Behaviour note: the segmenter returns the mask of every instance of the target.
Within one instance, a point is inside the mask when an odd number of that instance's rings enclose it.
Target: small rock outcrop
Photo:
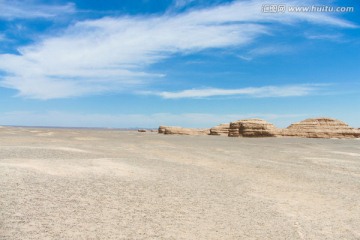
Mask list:
[[[281,134],[281,130],[277,129],[273,124],[269,123],[264,120],[260,119],[243,119],[245,120],[241,120],[234,122],[230,123],[230,127],[228,136],[231,137],[273,137],[280,136]]]
[[[283,130],[283,136],[303,137],[308,138],[360,138],[360,130],[352,128],[345,123],[339,120],[330,118],[311,118],[290,125],[289,127]]]
[[[138,129],[138,132],[143,132],[141,133],[146,132],[148,132],[144,129]]]
[[[221,124],[210,129],[210,135],[224,136],[228,136],[230,127],[230,124],[228,123],[223,123],[225,124]]]
[[[200,129],[186,128],[171,126],[160,126],[158,132],[158,133],[162,133],[168,135],[207,135],[210,133],[210,129]]]
[[[165,133],[166,126],[159,126],[158,131],[158,133],[163,134]]]

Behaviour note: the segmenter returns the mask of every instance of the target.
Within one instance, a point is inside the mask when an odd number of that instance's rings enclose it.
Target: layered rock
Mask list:
[[[233,122],[229,124],[221,124],[210,129],[196,129],[167,126],[160,126],[158,130],[159,133],[167,134],[188,135],[227,135],[230,137],[276,137],[280,136],[291,137],[322,138],[360,138],[360,129],[352,128],[342,121],[330,118],[313,118],[311,119],[307,119],[297,123],[291,124],[287,129],[278,129],[273,124],[261,119],[246,119]]]
[[[210,129],[200,129],[186,128],[170,126],[160,126],[158,132],[161,133],[168,135],[207,135],[210,133]]]
[[[241,120],[234,122],[230,123],[230,127],[228,136],[231,137],[273,137],[280,136],[281,134],[281,130],[276,128],[273,124],[269,123],[264,120],[260,119],[243,119],[245,120]]]
[[[345,123],[339,120],[330,118],[311,118],[290,125],[288,128],[283,130],[283,136],[305,137],[308,138],[360,138],[360,130],[352,128]]]
[[[230,127],[230,124],[228,123],[223,123],[225,124],[221,124],[210,129],[210,135],[227,136],[228,136]]]

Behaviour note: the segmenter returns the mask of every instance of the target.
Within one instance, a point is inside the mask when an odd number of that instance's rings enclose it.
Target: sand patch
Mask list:
[[[360,156],[360,153],[345,152],[337,151],[332,151],[331,153],[339,154],[344,155],[358,157]]]
[[[353,163],[353,160],[338,159],[334,158],[318,157],[304,157],[303,159],[307,160],[311,160],[314,163],[326,163],[324,164],[332,163],[334,165],[340,163]]]
[[[91,152],[89,151],[83,150],[83,149],[67,147],[53,147],[49,146],[45,147],[31,146],[6,146],[4,147],[0,146],[0,149],[7,150],[11,150],[13,149],[20,150],[18,149],[41,150],[39,151],[44,150],[42,151],[51,150],[68,152],[87,153]]]
[[[65,147],[48,147],[44,149],[57,150],[69,152],[75,152],[84,153],[88,153],[91,151],[87,151],[82,149],[75,148]]]
[[[86,141],[90,141],[101,140],[101,138],[93,137],[78,137],[74,138],[75,140]]]
[[[54,134],[54,132],[44,132],[46,133],[40,133],[36,135],[38,136],[53,136]]]
[[[122,159],[114,159],[98,158],[96,159],[84,159],[70,160],[64,159],[60,161],[58,160],[53,161],[49,160],[41,159],[6,159],[1,161],[0,164],[1,167],[8,167],[23,168],[39,172],[45,174],[60,176],[80,177],[84,177],[90,175],[110,175],[119,177],[120,176],[134,177],[137,176],[146,176],[149,171],[120,161]]]

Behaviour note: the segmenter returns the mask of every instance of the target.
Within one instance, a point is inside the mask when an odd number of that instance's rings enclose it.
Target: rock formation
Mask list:
[[[144,129],[138,129],[138,132],[148,132]]]
[[[312,138],[360,138],[360,130],[352,128],[342,121],[330,118],[310,118],[297,123],[292,124],[287,128],[283,130],[283,136],[290,136]]]
[[[230,127],[230,124],[228,123],[223,123],[225,124],[221,124],[210,129],[210,135],[215,135],[228,136]]]
[[[158,133],[164,134],[165,132],[165,130],[166,126],[159,126],[158,131]]]
[[[232,137],[293,137],[320,138],[360,138],[360,129],[350,127],[345,123],[336,119],[326,118],[313,118],[311,119],[307,119],[297,123],[291,124],[287,129],[278,129],[273,124],[261,119],[248,119],[240,120],[226,124],[221,124],[210,129],[195,129],[178,127],[164,126],[159,126],[158,133],[168,134],[189,135],[222,135]]]
[[[210,133],[210,129],[200,129],[186,128],[170,126],[160,126],[158,132],[161,133],[168,135],[207,135]]]
[[[281,134],[281,130],[276,128],[273,124],[269,123],[264,120],[260,119],[243,119],[245,120],[241,120],[234,122],[230,123],[230,127],[228,136],[231,137],[271,137],[280,136]]]

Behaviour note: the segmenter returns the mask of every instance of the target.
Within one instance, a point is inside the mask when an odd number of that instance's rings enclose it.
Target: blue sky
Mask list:
[[[237,1],[173,0],[135,0],[109,1],[85,0],[80,1],[42,0],[0,0],[0,125],[99,127],[156,127],[160,125],[179,125],[189,127],[209,127],[225,122],[256,117],[265,119],[280,127],[285,127],[291,123],[310,117],[326,116],[340,119],[355,127],[360,127],[360,30],[360,6],[358,1],[286,1],[241,0]],[[355,11],[342,13],[326,12],[302,12],[266,13],[261,11],[264,4],[275,4],[290,6],[353,6]]]

